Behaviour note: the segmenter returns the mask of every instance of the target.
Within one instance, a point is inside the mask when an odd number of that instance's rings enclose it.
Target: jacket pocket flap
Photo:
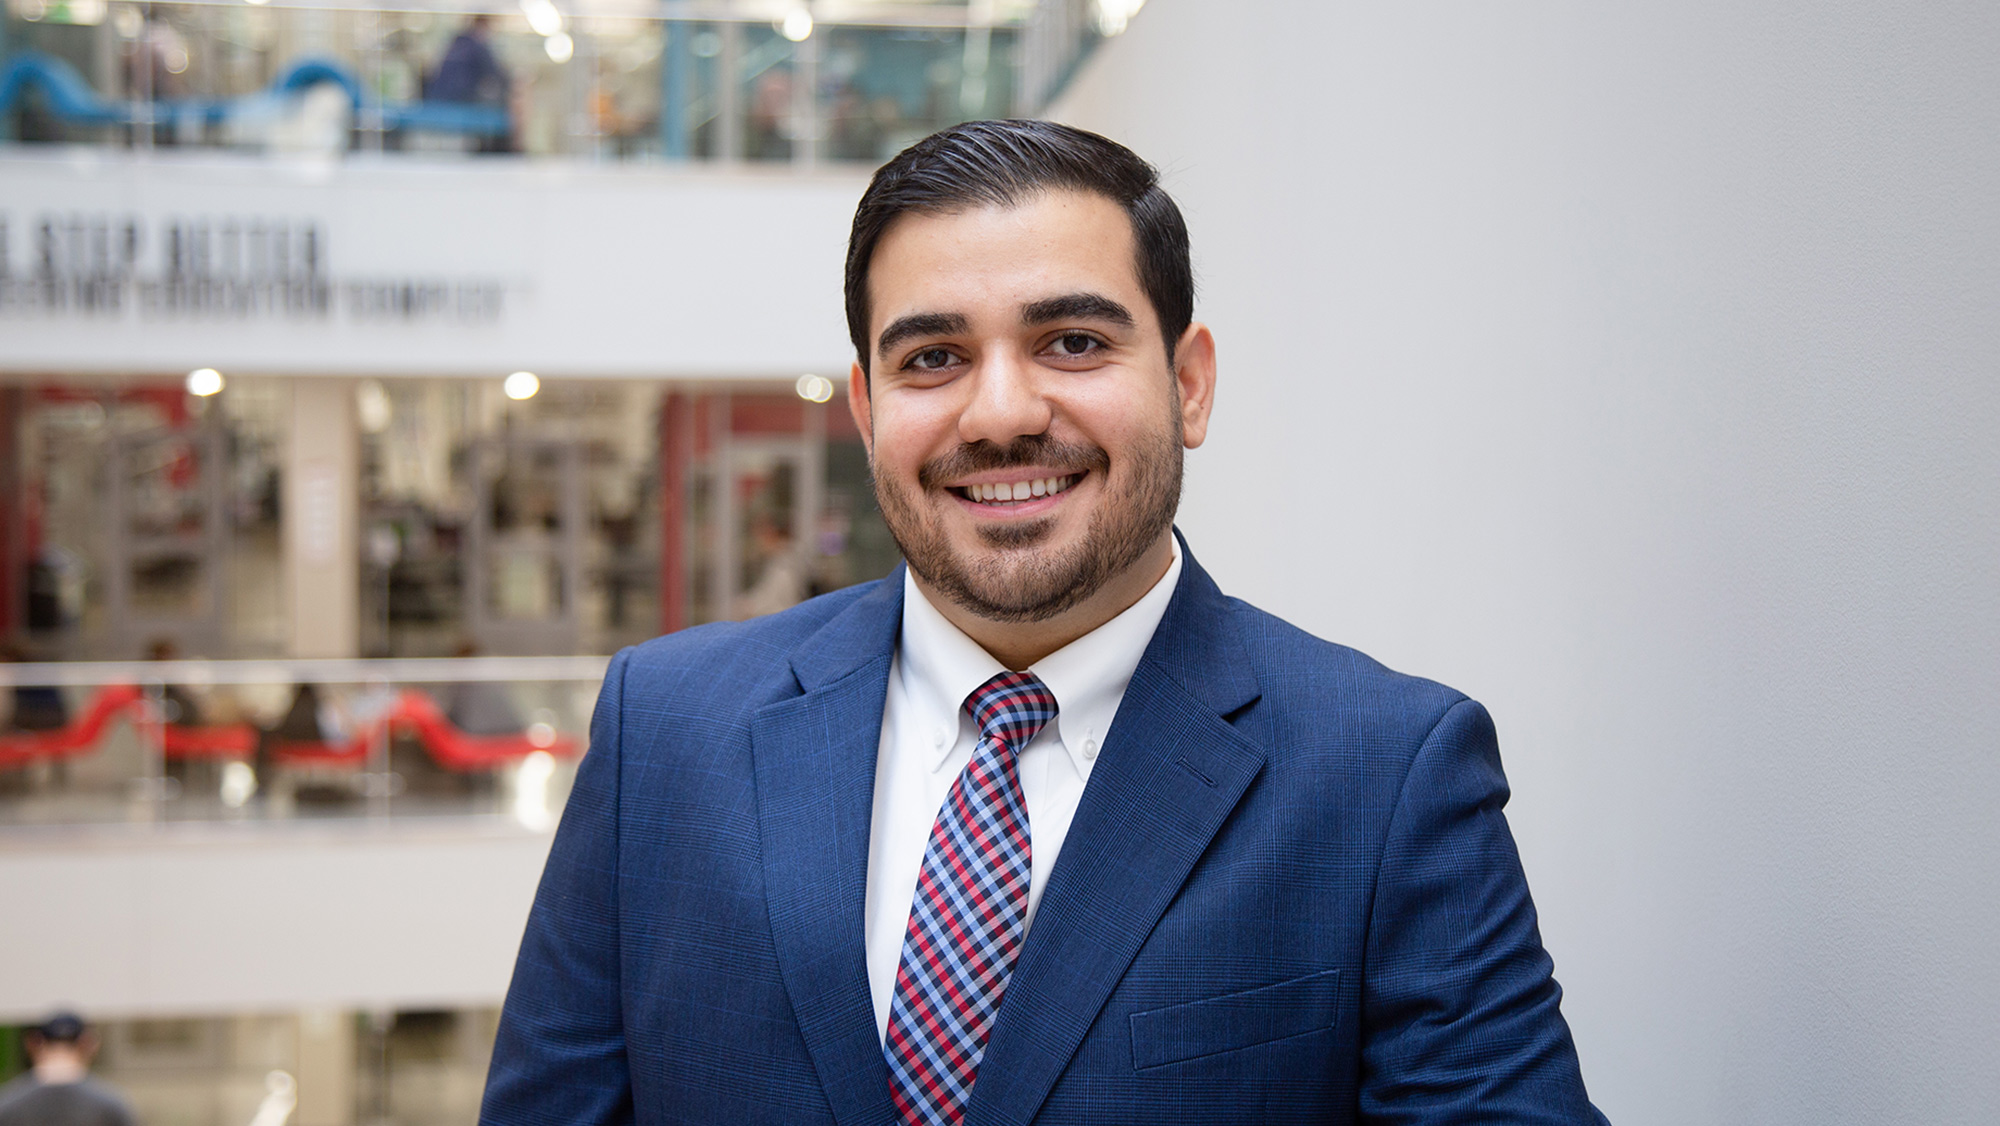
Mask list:
[[[1335,1026],[1338,1017],[1339,969],[1322,971],[1271,985],[1132,1014],[1130,1018],[1135,1069],[1145,1069],[1249,1047]]]

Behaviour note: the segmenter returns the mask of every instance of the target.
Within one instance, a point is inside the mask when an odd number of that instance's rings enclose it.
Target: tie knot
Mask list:
[[[1057,700],[1047,686],[1031,673],[1007,671],[995,676],[971,693],[965,701],[965,708],[980,729],[982,738],[990,738],[1018,754],[1058,712]]]

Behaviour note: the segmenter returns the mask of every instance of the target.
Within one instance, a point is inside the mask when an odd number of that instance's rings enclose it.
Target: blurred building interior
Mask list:
[[[22,1068],[21,1031],[55,1005],[79,1006],[103,1033],[96,1073],[126,1090],[144,1123],[263,1124],[278,1093],[299,1125],[472,1122],[515,941],[588,724],[607,655],[664,631],[760,613],[891,571],[899,558],[874,507],[863,447],[843,403],[847,353],[837,300],[844,218],[875,165],[929,131],[964,119],[1040,112],[1101,40],[1122,31],[1138,0],[595,0],[149,3],[7,0],[0,36],[0,669],[0,883],[16,906],[0,924],[0,1081]]]
[[[1993,128],[2000,7],[1839,1],[1377,5],[1325,0],[911,0],[0,0],[0,1008],[0,1081],[21,1066],[20,1030],[61,1004],[100,1022],[99,1066],[151,1124],[293,1124],[470,1123],[522,926],[610,653],[654,634],[770,610],[895,567],[843,396],[851,354],[839,293],[851,210],[879,162],[940,125],[990,115],[1044,115],[1108,133],[1158,165],[1189,220],[1201,305],[1220,348],[1219,410],[1188,471],[1179,525],[1222,588],[1307,629],[1478,697],[1494,714],[1514,796],[1508,808],[1594,1101],[1625,1126],[1975,1124],[2000,1104],[2000,973],[1989,953],[2000,924],[2000,710],[2000,383],[2000,131]]]

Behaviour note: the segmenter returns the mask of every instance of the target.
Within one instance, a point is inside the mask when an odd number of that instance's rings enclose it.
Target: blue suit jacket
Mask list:
[[[1508,795],[1489,718],[1479,705],[1437,684],[1400,675],[1221,594],[1191,558],[1108,733],[992,1030],[968,1111],[967,1123],[1595,1123],[1502,806]],[[863,910],[877,741],[901,610],[901,573],[763,619],[691,629],[620,653],[609,669],[584,758],[532,912],[499,1032],[482,1119],[487,1124],[677,1123],[886,1125],[894,1121],[864,961]]]

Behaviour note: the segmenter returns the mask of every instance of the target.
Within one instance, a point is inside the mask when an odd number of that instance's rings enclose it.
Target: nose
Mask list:
[[[1052,409],[1042,385],[1041,374],[1032,362],[1002,350],[982,355],[969,380],[970,398],[962,408],[957,425],[961,440],[969,444],[984,440],[1004,445],[1021,436],[1047,433],[1052,419]]]

